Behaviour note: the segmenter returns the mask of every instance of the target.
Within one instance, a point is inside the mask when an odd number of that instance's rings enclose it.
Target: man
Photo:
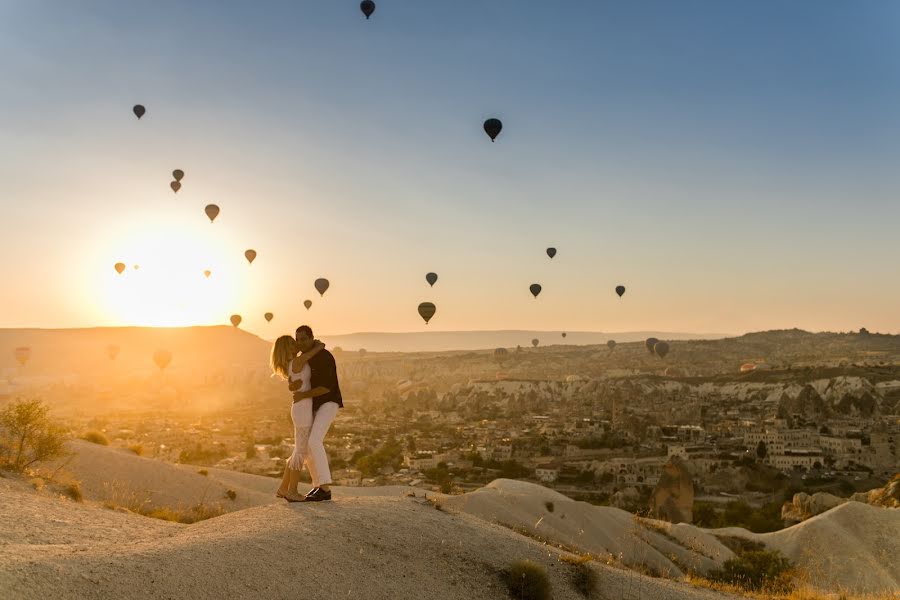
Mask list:
[[[299,392],[302,381],[296,381],[289,384],[289,388],[293,393],[294,403],[311,397],[313,401],[313,421],[309,436],[309,467],[314,487],[305,496],[306,501],[324,501],[331,500],[330,486],[332,482],[328,460],[324,445],[324,439],[339,409],[343,406],[334,357],[329,351],[323,349],[309,360],[311,389],[307,392]],[[312,329],[307,325],[302,325],[296,329],[296,340],[301,352],[309,352],[316,344]]]

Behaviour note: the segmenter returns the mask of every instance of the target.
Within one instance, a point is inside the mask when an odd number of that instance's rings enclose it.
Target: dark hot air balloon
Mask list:
[[[205,207],[205,212],[209,219],[210,219],[211,223],[214,222],[220,211],[219,207],[214,204],[210,204]]]
[[[110,360],[115,360],[119,353],[120,349],[118,345],[108,345],[106,349],[107,350],[107,354]]]
[[[429,302],[422,302],[418,307],[418,311],[420,315],[423,319],[427,325],[436,312],[436,307],[433,303]]]
[[[438,274],[431,272],[430,272],[426,274],[426,280],[429,285],[433,287],[433,285],[437,282],[438,278]]]
[[[154,362],[162,372],[170,363],[172,359],[172,353],[166,350],[158,350],[154,353],[153,358]]]
[[[329,289],[330,285],[329,281],[324,278],[319,278],[314,282],[314,286],[316,290],[320,293],[320,296],[324,296],[324,293]]]
[[[173,181],[169,183],[171,188],[176,194],[181,188],[181,183],[177,181]]]
[[[233,326],[233,327],[237,328],[240,324],[242,322],[242,318],[240,315],[236,314],[230,317],[230,321]]]
[[[117,273],[121,275],[125,270],[127,266],[123,263],[119,262],[114,265],[114,267],[117,272]]]
[[[31,347],[18,347],[14,349],[13,354],[14,357],[21,367],[25,366],[29,360],[31,355]]]
[[[654,337],[650,337],[645,341],[645,345],[648,351],[652,354],[653,354],[654,350],[653,349],[655,344],[660,341],[658,339]]]
[[[244,254],[246,259],[251,265],[257,256],[257,252],[256,251],[252,249],[247,249]]]
[[[303,303],[306,309],[309,310],[313,304],[312,301],[307,299]]]
[[[180,182],[184,176],[184,171],[180,169],[175,169],[172,173],[173,177],[175,181]]]
[[[611,352],[615,348],[617,344],[615,340],[608,340],[607,345]]]
[[[541,292],[542,288],[543,287],[539,284],[536,283],[531,285],[529,289],[536,299]]]
[[[620,285],[615,288],[616,293],[619,297],[623,296],[626,290],[625,286]]]
[[[146,110],[144,106],[139,104],[133,106],[133,111],[137,118],[140,119],[145,114]]]
[[[495,118],[490,118],[485,121],[483,126],[486,133],[491,139],[493,143],[495,139],[498,136],[502,129],[502,124],[500,120]]]
[[[371,0],[363,0],[360,4],[360,8],[367,20],[369,19],[374,12],[376,7],[375,2]]]
[[[269,312],[265,313],[264,317],[267,322],[271,322],[274,316],[273,313]]]
[[[532,346],[536,348],[537,347],[539,343],[539,339],[535,338],[531,340]]]
[[[546,252],[549,258],[553,259],[557,253],[557,252],[556,248],[552,247],[548,248],[547,248]]]
[[[367,350],[364,348],[360,348],[358,352],[360,357],[365,357],[366,353],[367,355]]]
[[[670,348],[668,343],[664,341],[660,341],[653,345],[653,352],[663,360],[669,352]]]
[[[561,336],[564,338],[568,337],[566,332],[562,332]]]

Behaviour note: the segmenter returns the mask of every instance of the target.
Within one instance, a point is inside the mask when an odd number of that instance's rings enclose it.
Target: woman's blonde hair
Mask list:
[[[289,379],[290,364],[297,354],[297,347],[295,339],[291,336],[285,335],[277,338],[272,349],[270,361],[270,365],[274,373],[285,379]]]

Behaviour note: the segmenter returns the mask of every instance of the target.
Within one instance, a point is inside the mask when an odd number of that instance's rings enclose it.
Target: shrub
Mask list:
[[[787,593],[792,589],[791,576],[792,563],[777,551],[751,550],[725,562],[721,568],[710,572],[708,578],[713,581],[725,583],[737,586],[747,590],[756,591],[764,590],[776,593]]]
[[[105,446],[109,446],[109,440],[102,432],[94,430],[86,432],[80,436],[80,439],[96,444]]]
[[[582,562],[573,566],[572,581],[574,586],[584,597],[588,598],[592,596],[599,586],[599,579],[596,571],[592,568],[588,562]]]
[[[199,474],[203,476],[208,476],[208,470],[206,469],[202,469],[198,470],[198,474]]]
[[[229,499],[233,501],[236,499],[236,493],[233,489],[229,489],[225,492],[225,496]]]
[[[545,503],[545,507],[548,512],[553,513],[555,508],[554,502],[550,501],[546,501]]]
[[[20,400],[7,405],[0,412],[0,466],[20,472],[35,463],[49,460],[63,456],[65,436],[62,429],[49,418],[49,408],[39,400]]]
[[[143,446],[139,444],[135,444],[128,447],[128,449],[132,451],[135,455],[141,456],[143,453]]]
[[[75,501],[80,503],[83,502],[83,494],[81,489],[80,482],[75,481],[70,483],[64,487],[63,492],[66,496]]]
[[[527,560],[523,560],[515,563],[501,573],[508,587],[510,596],[517,600],[549,600],[551,596],[550,581],[545,570],[542,566]]]

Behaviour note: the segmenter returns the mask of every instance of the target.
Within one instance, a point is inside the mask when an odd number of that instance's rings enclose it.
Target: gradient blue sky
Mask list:
[[[214,1],[166,2],[8,0],[0,4],[0,251],[0,327],[225,323],[232,312],[244,315],[246,328],[269,337],[303,320],[328,333],[423,330],[415,306],[429,299],[439,306],[429,329],[657,330],[732,333],[772,328],[900,330],[900,2],[772,1],[566,2],[382,0],[368,23],[353,0],[262,2]],[[493,145],[480,129],[484,118],[501,117],[506,128]],[[320,300],[311,283],[319,275],[332,279],[332,289]],[[174,167],[187,172],[178,196],[167,188]],[[213,201],[223,208],[215,226],[204,219],[203,206]],[[142,267],[119,278],[111,267],[118,260]],[[129,111],[140,101],[149,111],[140,122]],[[251,268],[242,259],[248,246],[260,252]],[[537,302],[527,292],[533,281],[545,286]],[[432,269],[441,277],[433,290],[423,280]],[[612,290],[620,282],[629,288],[621,301]],[[543,252],[551,244],[560,250],[551,263]],[[208,281],[199,275],[208,265],[216,274]],[[316,303],[308,314],[301,305],[307,297]]]

